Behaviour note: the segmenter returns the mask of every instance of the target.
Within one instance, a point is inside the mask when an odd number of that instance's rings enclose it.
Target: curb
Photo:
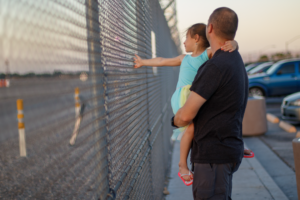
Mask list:
[[[274,181],[262,166],[258,160],[254,157],[252,158],[247,159],[247,161],[252,167],[255,172],[262,183],[266,188],[269,192],[271,196],[272,196],[274,200],[288,200],[287,196],[286,196]],[[246,145],[244,142],[244,147],[249,149]]]
[[[279,121],[279,117],[278,119],[275,115],[268,113],[267,112],[266,117],[269,122],[276,124],[274,123],[279,123],[280,119]]]
[[[295,126],[291,125],[291,124],[284,121],[280,121],[279,126],[281,128],[287,132],[290,133],[296,133],[297,132],[297,128],[296,130]]]
[[[296,133],[297,131],[296,127],[287,122],[283,121],[280,121],[279,118],[272,114],[268,113],[266,115],[267,120],[272,123],[275,124],[279,123],[279,127],[283,129],[285,131],[289,133]],[[300,131],[298,132],[296,137],[300,137]]]

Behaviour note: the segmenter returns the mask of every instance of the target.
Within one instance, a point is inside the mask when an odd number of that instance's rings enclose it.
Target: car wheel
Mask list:
[[[249,90],[249,96],[253,97],[257,96],[255,97],[259,96],[257,97],[263,97],[264,95],[264,93],[262,89],[255,87],[251,88]]]

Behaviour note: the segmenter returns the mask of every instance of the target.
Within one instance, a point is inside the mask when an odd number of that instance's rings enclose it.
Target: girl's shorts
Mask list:
[[[174,115],[176,115],[177,111],[185,104],[190,93],[190,89],[191,85],[187,85],[182,87],[177,88],[173,95],[171,99],[171,104]],[[173,130],[173,134],[171,138],[173,141],[176,140],[180,140],[184,132],[188,126],[183,127],[179,128]]]

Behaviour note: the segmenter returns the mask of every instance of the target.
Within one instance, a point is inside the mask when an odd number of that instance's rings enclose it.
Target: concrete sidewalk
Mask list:
[[[253,158],[243,159],[243,160],[239,169],[233,176],[233,184],[232,199],[243,200],[258,200],[262,199],[273,200],[286,200],[288,199],[285,195],[261,165],[255,157]],[[179,142],[175,142],[172,158],[172,164],[171,168],[170,181],[168,187],[170,194],[166,196],[166,200],[193,200],[192,191],[192,186],[185,186],[177,175],[178,171],[179,153]]]

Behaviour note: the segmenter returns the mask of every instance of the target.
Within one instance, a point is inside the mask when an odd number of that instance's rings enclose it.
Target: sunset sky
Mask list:
[[[87,54],[76,53],[68,50],[69,47],[76,46],[86,49],[87,43],[79,39],[73,39],[73,37],[67,37],[70,31],[80,34],[82,38],[86,37],[86,30],[66,21],[60,20],[58,24],[55,20],[46,21],[47,26],[51,27],[55,30],[63,31],[65,35],[61,35],[57,37],[42,26],[37,26],[37,24],[44,24],[44,20],[49,19],[47,12],[42,13],[42,8],[46,8],[48,4],[40,3],[41,8],[32,6],[25,2],[36,2],[33,0],[20,3],[6,4],[6,8],[0,6],[0,38],[6,32],[7,36],[11,37],[11,45],[7,40],[3,41],[3,47],[0,51],[0,57],[10,57],[10,72],[26,73],[29,71],[34,71],[73,70],[88,70],[88,64],[83,65],[80,63],[87,63]],[[235,40],[239,43],[239,50],[245,62],[257,60],[260,54],[269,54],[277,52],[285,52],[285,46],[286,42],[298,36],[299,38],[289,45],[289,50],[300,56],[300,0],[253,0],[249,1],[243,0],[213,0],[209,1],[199,0],[176,0],[177,5],[178,28],[181,35],[181,41],[185,41],[185,30],[193,24],[201,22],[206,24],[210,15],[216,8],[225,6],[231,8],[238,14],[239,20],[239,26]],[[66,9],[61,9],[60,13],[70,13],[66,16],[72,17],[82,24],[86,22],[85,16],[79,16]],[[0,73],[7,71],[3,61],[0,65]],[[86,9],[80,5],[83,13]],[[4,14],[11,17],[3,18]],[[73,57],[79,60],[75,63]],[[79,4],[75,0],[74,4]],[[19,8],[23,11],[19,13]],[[3,23],[6,18],[7,23]],[[4,24],[8,27],[4,29]],[[28,61],[34,61],[35,64]],[[23,23],[25,21],[31,23]]]
[[[240,48],[240,52],[246,62],[248,59],[255,60],[258,56],[259,52],[264,53],[281,52],[285,51],[285,43],[298,35],[299,39],[293,42],[289,46],[289,50],[297,52],[300,54],[300,0],[253,0],[249,1],[241,0],[214,0],[210,1],[196,0],[177,0],[178,29],[182,33],[192,24],[201,22],[206,24],[210,15],[216,8],[225,6],[231,8],[238,14],[239,20],[239,25],[236,37]],[[182,36],[182,41],[184,41],[185,37],[183,33]]]

